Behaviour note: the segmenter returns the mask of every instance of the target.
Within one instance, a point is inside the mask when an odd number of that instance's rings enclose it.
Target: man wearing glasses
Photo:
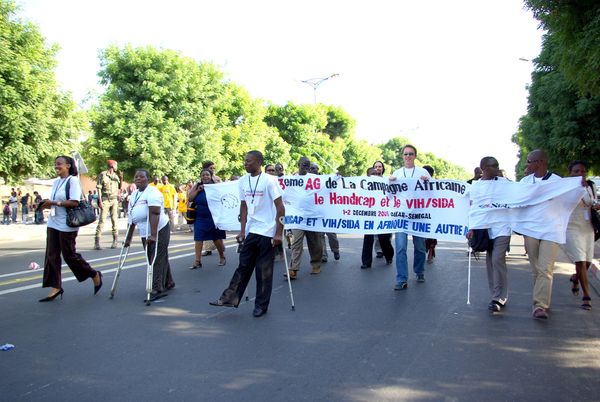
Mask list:
[[[550,305],[552,289],[553,270],[559,247],[558,243],[551,241],[524,236],[525,245],[528,255],[530,266],[532,270],[534,282],[533,297],[533,317],[537,319],[547,319],[548,315],[547,310]],[[560,179],[561,177],[553,173],[548,170],[548,161],[547,154],[542,150],[535,150],[528,154],[526,162],[526,171],[532,173],[524,177],[519,182],[534,184],[547,180],[552,181]]]
[[[414,162],[417,156],[417,149],[412,145],[405,145],[402,150],[404,166],[396,170],[389,178],[390,182],[406,178],[413,178],[425,180],[431,179],[430,175],[424,168],[416,166]],[[395,290],[403,290],[407,288],[408,272],[407,247],[408,239],[407,233],[401,232],[395,233],[396,259],[396,268],[397,272]],[[417,282],[425,282],[424,271],[424,266],[426,255],[425,238],[412,235],[414,249],[413,260],[413,270],[417,277]]]

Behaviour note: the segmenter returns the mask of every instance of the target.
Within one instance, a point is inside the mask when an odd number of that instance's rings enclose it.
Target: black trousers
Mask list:
[[[224,290],[220,300],[231,303],[237,306],[242,298],[254,270],[256,278],[256,293],[255,306],[267,311],[269,305],[272,289],[274,257],[274,248],[272,244],[272,238],[252,233],[250,233],[245,239],[241,246],[239,261],[239,265],[233,275],[228,288]]]
[[[168,248],[170,240],[170,227],[168,223],[163,229],[159,230],[158,235],[158,249],[156,252],[156,261],[153,267],[153,283],[152,287],[154,291],[162,292],[174,286],[174,282],[171,273],[168,252]],[[142,243],[149,257],[149,261],[152,262],[154,257],[156,242],[146,247],[146,239],[142,238]]]
[[[43,281],[43,287],[62,288],[61,271],[61,254],[67,264],[78,281],[82,282],[89,278],[96,277],[96,272],[83,258],[80,254],[76,252],[76,238],[79,232],[63,232],[51,228],[47,228],[47,239],[44,268]]]
[[[367,266],[371,266],[372,262],[372,258],[374,239],[374,235],[364,235],[362,251],[362,264]],[[383,254],[387,262],[392,261],[394,254],[394,250],[391,244],[391,238],[392,234],[391,233],[387,234],[381,234],[377,235],[380,243]]]

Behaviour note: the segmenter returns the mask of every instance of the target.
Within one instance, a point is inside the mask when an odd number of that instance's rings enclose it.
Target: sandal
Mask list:
[[[577,278],[577,274],[572,274],[569,280],[572,284],[571,289],[573,295],[575,296],[579,295],[579,286]]]
[[[226,264],[226,259],[227,258],[224,257],[220,258],[220,262],[219,260],[218,266],[225,266]]]
[[[581,308],[588,311],[592,309],[591,300],[591,298],[589,297],[583,297],[582,299],[583,303],[581,304]]]
[[[209,305],[220,307],[237,307],[237,306],[229,302],[224,301],[220,298],[214,301],[210,302],[209,301]]]
[[[199,261],[195,261],[194,265],[191,268],[190,266],[190,270],[198,269],[202,268],[202,263]]]

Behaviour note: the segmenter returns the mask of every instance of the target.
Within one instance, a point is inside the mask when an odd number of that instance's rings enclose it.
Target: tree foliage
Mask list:
[[[565,174],[569,162],[576,159],[585,160],[590,164],[591,171],[600,172],[600,160],[596,157],[600,152],[600,96],[583,95],[577,90],[576,85],[569,81],[559,66],[559,48],[554,42],[553,36],[547,35],[544,39],[542,52],[535,62],[535,70],[532,75],[532,82],[529,89],[529,98],[528,113],[520,119],[518,132],[513,136],[513,141],[520,146],[520,159],[516,169],[518,177],[523,175],[527,154],[534,149],[540,148],[545,150],[549,157],[549,167],[554,171]]]
[[[600,96],[600,44],[600,2],[593,0],[573,0],[569,1],[547,0],[525,0],[526,5],[540,22],[542,27],[546,29],[556,48],[556,66],[564,75],[566,80],[574,84],[580,94],[594,96]]]
[[[53,169],[53,159],[60,154],[68,154],[78,147],[77,140],[85,126],[85,115],[78,110],[70,95],[58,90],[54,73],[57,47],[46,45],[44,38],[34,24],[20,20],[16,15],[17,9],[12,1],[0,0],[0,144],[2,151],[0,155],[0,177],[11,184],[33,175],[49,176]]]

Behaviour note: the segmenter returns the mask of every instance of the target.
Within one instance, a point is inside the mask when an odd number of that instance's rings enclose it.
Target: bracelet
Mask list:
[[[62,206],[62,204],[59,200],[57,203],[57,206]]]

